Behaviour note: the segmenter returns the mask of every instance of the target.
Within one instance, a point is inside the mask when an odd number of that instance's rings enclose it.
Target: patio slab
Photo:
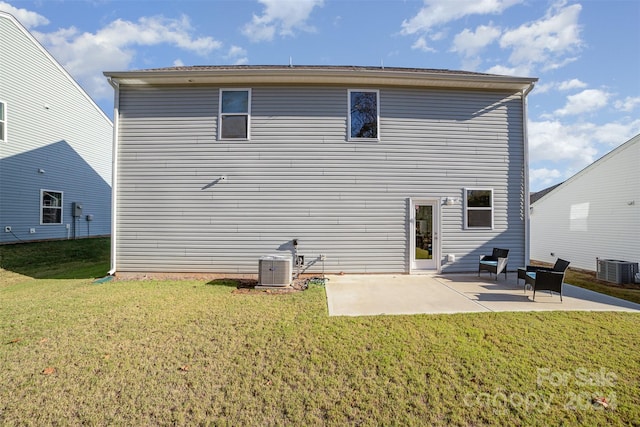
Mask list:
[[[389,274],[361,275],[329,275],[326,286],[327,302],[330,316],[349,316],[415,314],[442,314],[472,312],[528,311],[623,311],[640,313],[640,305],[631,302],[570,285],[565,283],[562,302],[557,294],[552,295],[547,292],[537,292],[535,302],[531,290],[524,291],[523,284],[517,284],[516,273],[510,273],[508,279],[501,278],[497,281],[487,278],[478,278],[476,274],[416,275]]]

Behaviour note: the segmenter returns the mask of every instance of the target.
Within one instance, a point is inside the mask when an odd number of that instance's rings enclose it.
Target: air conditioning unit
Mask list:
[[[638,273],[638,263],[634,263],[625,261],[605,259],[597,259],[597,279],[619,284],[628,283],[633,283],[635,274]]]
[[[258,285],[271,287],[288,286],[291,284],[292,274],[292,261],[290,257],[278,255],[270,255],[259,258],[259,272]]]

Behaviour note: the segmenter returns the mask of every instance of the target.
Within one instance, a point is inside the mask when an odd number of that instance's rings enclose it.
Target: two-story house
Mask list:
[[[258,268],[258,260],[265,255],[303,256],[306,271],[361,272],[477,271],[479,255],[491,252],[492,247],[509,248],[510,266],[523,265],[528,257],[528,194],[526,98],[536,79],[444,70],[337,66],[200,66],[105,73],[115,90],[115,136],[114,215],[112,272],[157,272],[252,273]]]

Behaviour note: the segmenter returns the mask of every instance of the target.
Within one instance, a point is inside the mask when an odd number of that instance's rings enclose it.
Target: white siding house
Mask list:
[[[572,266],[587,270],[596,271],[596,258],[640,262],[640,135],[637,135],[569,179],[532,204],[531,209],[531,258],[539,261],[552,262],[558,257],[569,260]]]
[[[21,241],[70,238],[110,234],[111,218],[111,160],[113,128],[110,120],[57,62],[13,16],[0,11],[0,243],[16,243]],[[73,202],[82,207],[82,215],[73,217]],[[87,215],[92,215],[91,221],[87,221]]]
[[[112,272],[191,272],[256,273],[259,257],[272,254],[304,256],[304,268],[311,272],[355,272],[476,271],[480,254],[490,253],[493,247],[509,248],[512,271],[527,259],[528,202],[525,98],[536,79],[440,70],[326,66],[224,66],[220,67],[189,67],[105,73],[115,89],[115,141],[114,212]]]

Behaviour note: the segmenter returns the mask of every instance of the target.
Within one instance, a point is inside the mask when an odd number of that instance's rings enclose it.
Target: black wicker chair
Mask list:
[[[497,280],[500,273],[504,271],[505,279],[507,278],[507,273],[508,249],[493,248],[492,255],[488,256],[489,255],[480,256],[478,274],[479,278],[481,271],[487,271],[491,274],[491,273],[495,274],[495,280]]]
[[[533,288],[533,300],[535,301],[535,291],[547,290],[551,292],[555,292],[560,295],[560,299],[562,302],[562,287],[564,280],[565,274],[570,262],[562,259],[558,258],[553,267],[529,266],[526,267],[526,273],[524,278],[525,282],[525,293],[526,291],[526,286],[529,285]]]

